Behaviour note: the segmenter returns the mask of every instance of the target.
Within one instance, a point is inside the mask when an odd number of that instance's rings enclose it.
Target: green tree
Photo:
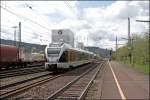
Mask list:
[[[139,67],[140,69],[145,71],[148,72],[149,72],[149,66],[148,68],[150,60],[149,53],[149,35],[150,34],[146,33],[143,35],[139,35],[133,34],[132,39],[133,37],[132,46],[132,51],[131,49],[132,55],[132,63],[134,64],[134,68],[135,67],[139,65],[143,67]],[[128,57],[129,53],[128,46],[126,43],[126,45],[120,48],[114,53],[113,52],[112,58],[118,61],[120,61],[125,63],[129,63],[129,55]]]

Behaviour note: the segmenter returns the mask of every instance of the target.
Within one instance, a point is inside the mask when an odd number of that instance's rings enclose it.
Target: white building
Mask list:
[[[59,29],[55,30],[52,30],[52,42],[63,42],[69,44],[73,47],[74,47],[74,34],[71,30],[67,29]]]

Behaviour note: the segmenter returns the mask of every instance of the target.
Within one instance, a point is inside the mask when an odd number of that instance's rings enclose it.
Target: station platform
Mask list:
[[[107,61],[109,62],[107,63],[103,79],[101,95],[101,98],[99,99],[133,99],[138,100],[136,99],[148,100],[150,99],[149,92],[149,75],[147,74],[141,73],[143,72],[138,72],[138,71],[126,65],[121,64],[117,62],[111,61],[112,62]]]

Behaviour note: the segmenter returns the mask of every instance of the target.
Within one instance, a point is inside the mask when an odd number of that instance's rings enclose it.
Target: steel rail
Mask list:
[[[47,82],[55,79],[63,75],[60,75],[62,74],[55,76],[54,77],[50,77],[46,79],[41,80],[37,82],[32,83],[23,87],[10,91],[5,93],[1,93],[0,95],[0,99],[7,99],[7,98],[15,95],[25,91],[36,86],[43,84]]]
[[[18,68],[10,69],[4,70],[0,70],[1,71],[0,74],[3,74],[13,72],[25,70],[31,70],[29,69],[35,68],[35,69],[41,67],[39,66],[43,66],[43,64],[40,65],[28,66],[23,67],[21,68],[22,67]],[[38,67],[36,67],[36,66],[37,66]]]
[[[55,99],[62,93],[72,85],[84,76],[92,70],[93,70],[93,67],[91,67],[91,68],[79,76],[74,79],[63,87],[58,90],[48,97],[47,100],[54,100]],[[98,64],[94,65],[97,66],[97,65]],[[96,66],[96,68],[97,68],[97,67]],[[81,95],[81,97],[82,97],[82,96]]]
[[[0,74],[0,79],[12,77],[17,76],[31,74],[40,72],[44,72],[46,70],[42,69],[45,67],[41,68],[43,67],[39,68],[41,67],[38,68],[34,69],[36,68],[22,70],[15,71],[7,73],[4,73]]]
[[[44,77],[50,75],[52,73],[49,73],[42,75],[31,78],[19,81],[19,82],[12,83],[7,85],[1,86],[0,85],[0,90],[6,89],[11,87],[14,86],[19,85],[23,83],[30,82],[28,81],[36,80],[36,79]]]
[[[78,100],[80,100],[84,99],[85,95],[87,94],[88,90],[91,86],[94,80],[99,72],[102,68],[103,66],[101,65],[105,64],[103,62],[100,66],[100,67],[94,75],[90,81],[81,94],[79,98],[78,96]]]

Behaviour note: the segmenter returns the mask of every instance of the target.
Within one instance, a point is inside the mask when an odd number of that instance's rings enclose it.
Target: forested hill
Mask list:
[[[25,52],[29,52],[34,51],[35,52],[39,52],[43,53],[46,46],[47,45],[34,44],[22,42],[21,44],[21,48],[23,48]],[[0,42],[1,44],[10,45],[14,45],[14,41],[10,40],[0,39],[2,41]]]
[[[34,44],[22,42],[21,44],[21,48],[24,49],[24,52],[34,52],[32,51],[36,52],[40,52],[43,53],[46,46],[47,45]],[[104,49],[97,47],[85,47],[85,50],[87,50],[95,53],[98,54],[103,58],[109,58],[110,56],[110,50]],[[14,41],[10,40],[7,40],[1,39],[1,44],[10,45],[14,45]]]
[[[110,58],[110,50],[97,47],[93,47],[91,46],[89,47],[84,47],[86,51],[87,50],[93,52],[99,55],[101,56],[99,57],[106,58]]]

